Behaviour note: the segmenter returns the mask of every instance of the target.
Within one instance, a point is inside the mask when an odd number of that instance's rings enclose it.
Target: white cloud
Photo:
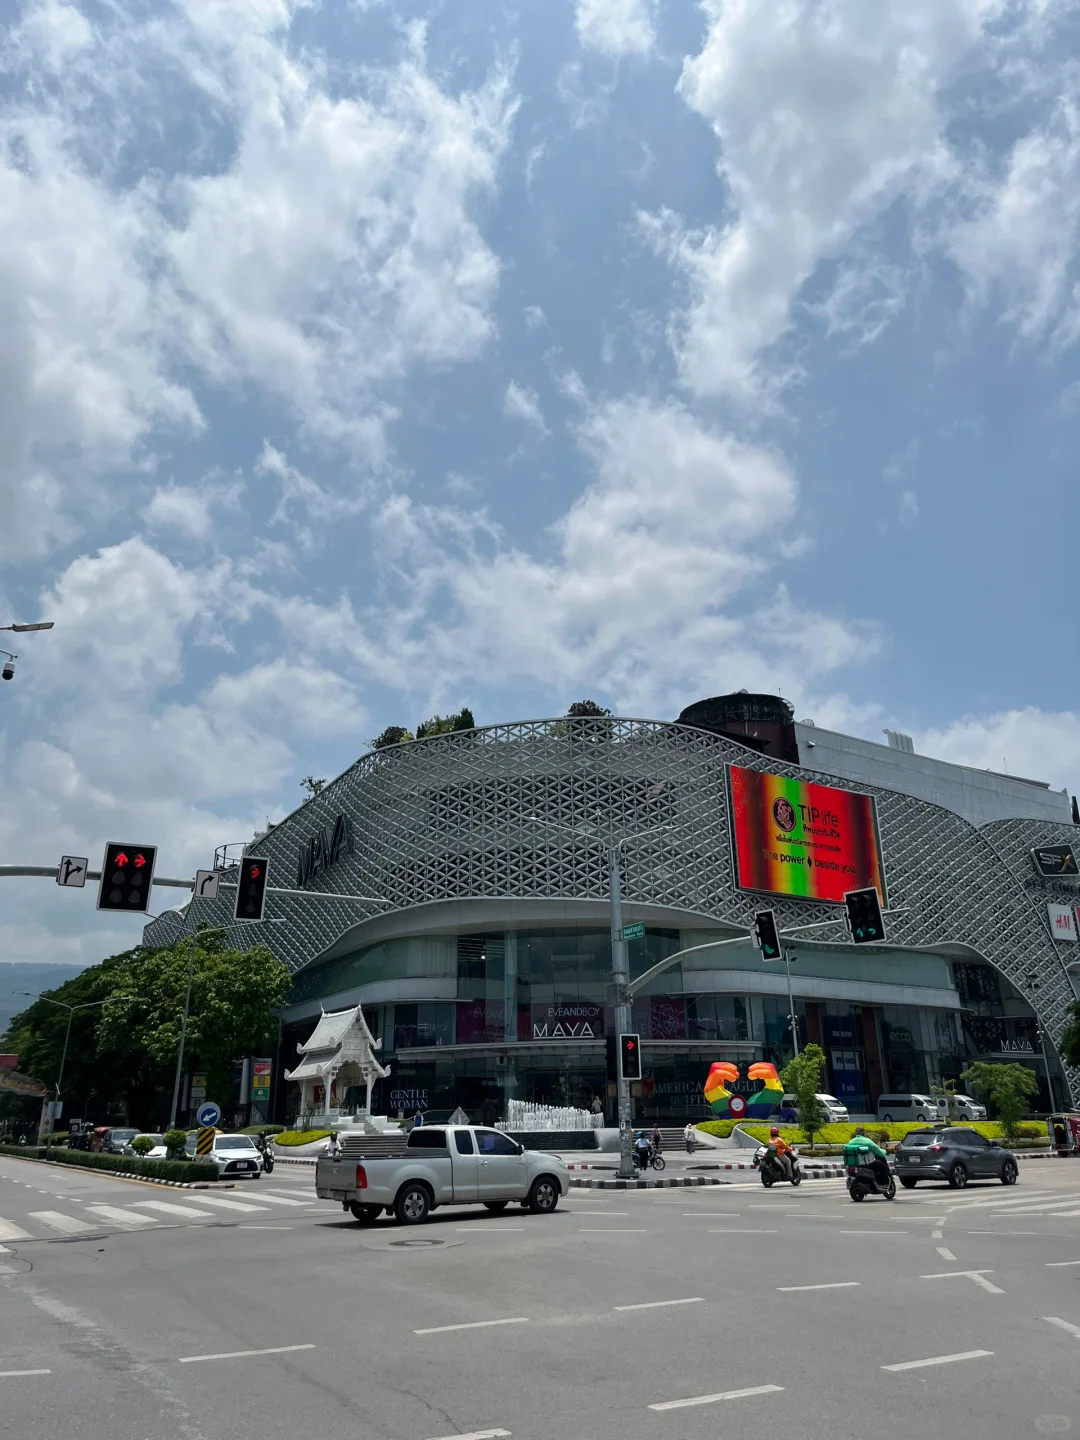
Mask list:
[[[158,487],[149,503],[142,512],[143,518],[152,529],[173,529],[195,540],[204,541],[211,539],[215,529],[214,511],[218,509],[237,510],[244,486],[241,481],[207,477],[201,484],[191,486],[172,484]]]
[[[897,506],[899,519],[906,528],[914,525],[919,515],[920,507],[917,493],[912,490],[905,490],[900,493]]]
[[[1043,781],[1058,789],[1066,786],[1072,794],[1080,793],[1080,714],[1074,711],[1048,711],[1030,706],[983,716],[967,716],[943,728],[915,731],[917,752],[953,762]]]
[[[510,418],[521,421],[535,428],[542,433],[546,433],[546,427],[536,391],[526,386],[521,386],[511,379],[504,396],[503,405],[504,414]]]
[[[697,394],[726,394],[748,401],[766,401],[787,378],[781,361],[765,372],[761,357],[787,334],[794,298],[824,259],[840,255],[858,232],[901,196],[925,194],[949,178],[955,161],[947,143],[943,92],[981,41],[985,27],[1001,10],[1000,0],[910,0],[904,5],[868,5],[858,0],[702,0],[709,24],[703,48],[685,62],[679,88],[685,102],[712,126],[720,145],[719,171],[730,209],[723,223],[694,231],[669,212],[645,218],[646,229],[687,280],[690,304],[672,331],[683,382]],[[842,272],[841,315],[851,294],[869,283]],[[880,328],[893,302],[887,302],[869,328]]]
[[[652,48],[656,37],[649,0],[577,0],[575,23],[581,45],[615,56],[646,53]]]

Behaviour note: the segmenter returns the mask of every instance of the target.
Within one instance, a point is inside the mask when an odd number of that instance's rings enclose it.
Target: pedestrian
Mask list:
[[[657,1155],[661,1154],[662,1148],[662,1134],[658,1122],[656,1122],[651,1133],[651,1139],[654,1150]]]
[[[329,1138],[326,1153],[329,1158],[336,1160],[340,1157],[340,1145],[337,1133],[333,1131]]]
[[[695,1131],[692,1122],[688,1121],[683,1131],[686,1151],[688,1154],[693,1155],[695,1146]]]
[[[417,1111],[414,1117],[413,1125],[413,1129],[422,1127],[423,1121],[421,1112]]]

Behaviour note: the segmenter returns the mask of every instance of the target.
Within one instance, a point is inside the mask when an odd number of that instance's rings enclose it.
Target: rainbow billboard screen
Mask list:
[[[733,840],[737,882],[740,888],[842,903],[846,891],[876,887],[884,906],[886,898],[874,800],[871,796],[731,765],[730,774],[733,820]]]

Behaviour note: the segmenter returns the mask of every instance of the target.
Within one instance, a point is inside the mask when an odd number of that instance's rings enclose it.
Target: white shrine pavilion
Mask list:
[[[373,1037],[358,1004],[351,1009],[321,1014],[317,1027],[306,1043],[297,1047],[303,1058],[296,1070],[285,1072],[285,1080],[298,1083],[302,1089],[298,1114],[318,1126],[350,1117],[360,1120],[370,1119],[371,1087],[375,1080],[389,1075],[390,1067],[380,1064],[374,1052],[382,1047],[382,1041]],[[358,1112],[344,1105],[347,1090],[361,1084],[365,1087],[364,1105]]]

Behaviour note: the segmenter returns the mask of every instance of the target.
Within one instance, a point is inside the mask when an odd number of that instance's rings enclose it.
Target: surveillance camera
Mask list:
[[[14,663],[11,661],[6,661],[0,671],[0,677],[7,682],[13,678],[14,670]]]

